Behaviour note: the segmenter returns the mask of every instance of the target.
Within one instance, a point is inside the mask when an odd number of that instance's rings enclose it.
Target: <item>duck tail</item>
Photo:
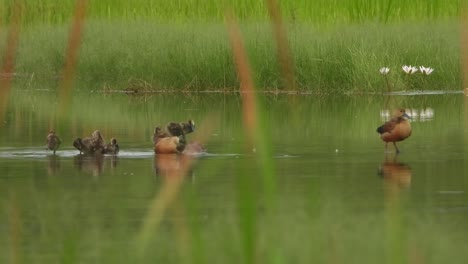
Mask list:
[[[381,134],[384,133],[384,128],[385,127],[381,126],[377,128],[376,131]]]

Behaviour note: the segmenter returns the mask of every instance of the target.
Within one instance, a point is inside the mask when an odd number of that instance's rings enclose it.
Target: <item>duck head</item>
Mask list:
[[[190,119],[189,121],[188,119],[188,123],[186,127],[188,131],[188,133],[193,132],[194,132],[195,128],[195,124],[194,120]]]
[[[80,138],[78,138],[73,141],[73,146],[77,149],[81,151],[82,151],[83,147],[82,139]]]
[[[398,108],[395,112],[394,116],[398,118],[402,118],[406,120],[411,119],[412,119],[411,116],[410,116],[407,114],[405,109],[403,108]]]

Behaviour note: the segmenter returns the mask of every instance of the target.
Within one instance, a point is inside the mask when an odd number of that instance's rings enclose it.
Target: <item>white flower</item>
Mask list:
[[[413,74],[417,72],[419,70],[415,67],[410,65],[410,66],[405,65],[403,66],[402,67],[403,71],[407,74]]]
[[[387,67],[383,67],[379,70],[382,75],[387,75],[389,73],[390,69]]]
[[[420,66],[419,68],[422,73],[426,75],[432,74],[431,73],[435,70],[429,67]]]
[[[411,66],[404,65],[403,67],[402,65],[402,69],[405,73],[409,74],[410,72],[410,68]]]

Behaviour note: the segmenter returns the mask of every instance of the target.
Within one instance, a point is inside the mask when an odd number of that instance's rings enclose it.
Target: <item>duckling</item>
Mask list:
[[[92,134],[92,136],[91,137],[79,138],[75,139],[73,143],[73,146],[79,150],[81,155],[81,153],[87,154],[102,153],[103,153],[105,145],[104,140],[99,130],[95,130]]]
[[[99,130],[95,130],[92,134],[92,139],[93,145],[97,148],[103,149],[104,148],[105,142],[103,137]]]
[[[105,145],[103,149],[103,154],[118,154],[119,150],[119,145],[117,144],[117,140],[114,138],[112,138],[110,143]]]
[[[80,154],[84,153],[83,152],[83,146],[82,139],[80,138],[76,138],[73,142],[73,146],[80,151]]]
[[[403,140],[407,138],[411,135],[412,132],[411,123],[407,120],[412,118],[407,115],[405,109],[401,108],[396,110],[393,118],[382,125],[382,126],[378,127],[376,131],[380,134],[381,139],[386,142],[385,146],[386,150],[388,142],[392,142],[396,150],[396,153],[400,153],[396,143]]]
[[[163,132],[161,128],[156,126],[155,131],[155,132],[153,136],[154,145],[154,149],[156,154],[171,154],[180,153],[184,150],[185,146],[185,141],[183,141],[180,137],[174,136],[168,136],[167,133]]]
[[[88,137],[84,137],[86,138],[76,138],[73,142],[73,146],[80,151],[80,154],[84,153],[85,154],[91,154],[96,152],[96,148],[94,147],[92,142],[92,138]]]
[[[178,123],[172,122],[167,125],[167,131],[173,136],[182,136],[182,139],[185,140],[185,134],[186,134],[194,132],[195,128],[195,122],[191,119],[186,123]]]
[[[53,151],[53,155],[55,155],[56,151],[59,147],[61,143],[61,139],[57,136],[55,131],[51,130],[53,131],[50,131],[47,137],[47,149]]]

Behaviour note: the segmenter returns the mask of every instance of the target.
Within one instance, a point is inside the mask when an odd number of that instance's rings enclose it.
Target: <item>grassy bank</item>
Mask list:
[[[454,22],[443,23],[386,25],[373,23],[322,30],[309,24],[288,24],[289,42],[293,56],[298,89],[321,93],[329,93],[351,91],[381,91],[386,89],[386,83],[378,71],[380,67],[386,66],[391,68],[388,78],[393,90],[420,89],[425,90],[432,89],[455,90],[460,88],[458,25]],[[146,82],[145,88],[152,90],[170,89],[196,91],[203,90],[238,89],[238,82],[224,24],[193,24],[177,25],[146,23],[113,23],[87,22],[82,42],[77,69],[77,82],[79,89],[92,90],[107,88],[121,90],[138,80]],[[23,75],[22,87],[45,82],[49,88],[54,88],[63,68],[69,26],[40,26],[23,32],[21,36],[16,71]],[[289,89],[283,86],[270,26],[266,23],[249,23],[241,27],[245,39],[257,86],[266,89]],[[436,70],[429,77],[418,74],[407,76],[400,70],[404,64],[430,66]]]

